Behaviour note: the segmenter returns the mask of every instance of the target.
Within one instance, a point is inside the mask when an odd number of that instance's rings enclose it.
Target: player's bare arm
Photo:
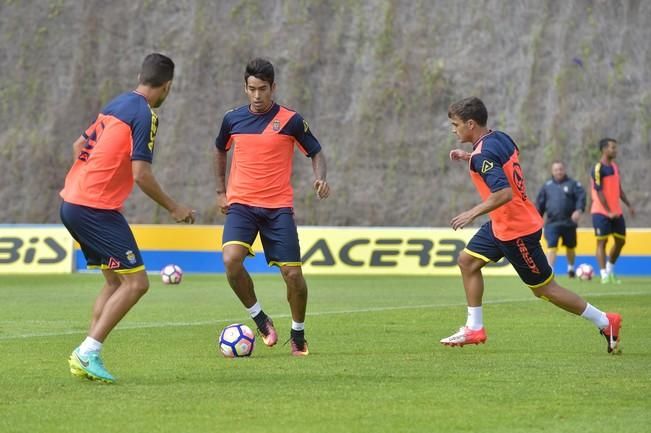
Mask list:
[[[454,230],[461,229],[471,223],[479,216],[483,215],[492,211],[509,202],[512,198],[512,192],[511,188],[505,188],[489,195],[484,202],[481,203],[471,209],[456,216],[451,220],[450,224]]]
[[[635,215],[635,210],[628,199],[620,184],[620,195],[621,199],[627,206],[632,217],[636,216]]]
[[[195,217],[194,218],[195,211],[190,208],[184,206],[177,203],[163,191],[153,174],[150,163],[146,161],[135,160],[131,162],[134,180],[143,192],[153,200],[168,211],[176,222],[194,223]]]
[[[220,149],[216,149],[214,156],[214,171],[216,182],[217,206],[224,215],[227,210],[228,204],[227,206],[226,185],[225,179],[227,160],[227,153]]]
[[[77,160],[80,154],[83,149],[83,144],[84,144],[86,140],[82,134],[72,145],[73,151],[73,162]]]
[[[472,154],[462,149],[454,149],[450,151],[449,158],[454,161],[457,160],[469,161]]]
[[[312,163],[315,180],[313,186],[318,198],[321,199],[325,199],[329,196],[330,192],[330,188],[326,180],[327,170],[327,166],[325,157],[322,151],[320,151],[312,157]]]

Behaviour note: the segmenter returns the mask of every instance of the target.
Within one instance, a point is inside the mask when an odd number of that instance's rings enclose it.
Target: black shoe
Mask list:
[[[569,272],[568,270],[568,277],[571,278],[575,278],[576,275],[574,270],[570,270]]]

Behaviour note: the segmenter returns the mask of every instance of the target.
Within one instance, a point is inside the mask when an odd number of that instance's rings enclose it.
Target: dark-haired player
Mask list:
[[[139,83],[135,90],[117,96],[103,108],[93,123],[73,144],[74,162],[66,177],[65,185],[60,194],[63,199],[60,211],[61,220],[71,234],[79,242],[89,268],[100,268],[106,281],[95,303],[88,336],[72,353],[69,360],[71,374],[110,383],[116,380],[104,367],[100,354],[103,343],[111,331],[148,289],[149,282],[140,252],[130,228],[120,210],[133,188],[134,182],[153,200],[168,211],[176,222],[194,222],[193,211],[175,201],[162,190],[151,170],[158,118],[152,109],[160,107],[169,93],[173,81],[174,63],[164,55],[153,53],[144,59],[139,76]]]
[[[309,353],[304,334],[304,325],[307,301],[307,287],[303,274],[297,229],[294,219],[293,189],[291,185],[292,161],[295,147],[311,159],[315,179],[313,186],[319,200],[327,198],[330,191],[326,178],[326,161],[319,143],[300,114],[274,102],[273,97],[276,86],[273,65],[265,59],[255,58],[246,65],[244,77],[244,89],[250,104],[230,111],[224,116],[219,134],[216,139],[215,166],[217,205],[226,216],[222,242],[224,266],[229,284],[256,323],[266,346],[274,346],[277,341],[277,334],[272,321],[263,310],[256,296],[253,281],[243,265],[245,257],[253,254],[252,245],[259,232],[267,263],[278,267],[286,284],[292,319],[290,338],[292,355],[305,357]],[[233,148],[233,154],[227,188],[225,179],[227,152]]]
[[[617,141],[611,138],[604,138],[599,141],[599,149],[601,153],[601,160],[596,164],[591,172],[591,194],[592,200],[591,211],[594,230],[597,244],[596,249],[596,257],[599,265],[602,285],[611,282],[617,284],[622,283],[616,277],[614,272],[615,264],[625,243],[626,235],[626,226],[621,206],[620,199],[627,205],[632,216],[636,214],[621,186],[619,167],[614,161],[617,155]],[[614,244],[610,251],[606,261],[606,245],[610,235],[614,236]]]
[[[540,243],[542,231],[542,219],[526,192],[524,175],[518,159],[519,149],[512,139],[503,132],[490,130],[486,126],[488,114],[482,101],[474,96],[458,101],[450,106],[448,113],[453,132],[461,143],[472,143],[472,152],[456,149],[450,152],[450,159],[468,161],[471,179],[482,198],[481,203],[451,219],[451,227],[456,230],[466,227],[477,217],[488,213],[490,218],[471,239],[458,258],[467,300],[468,312],[466,324],[457,332],[441,341],[443,345],[454,346],[483,343],[487,337],[483,322],[482,300],[484,289],[484,282],[481,270],[488,262],[507,258],[525,284],[530,287],[535,296],[542,298],[565,310],[590,320],[606,338],[608,353],[619,353],[621,317],[618,313],[605,313],[591,305],[574,293],[560,286],[556,281]]]

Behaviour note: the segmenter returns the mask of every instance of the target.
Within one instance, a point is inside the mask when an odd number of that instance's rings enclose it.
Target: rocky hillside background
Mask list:
[[[298,152],[295,161],[296,214],[301,225],[444,226],[452,216],[478,202],[463,164],[450,163],[446,155],[455,144],[447,119],[447,107],[453,100],[470,95],[480,96],[488,105],[490,126],[507,131],[520,145],[530,195],[534,195],[548,176],[552,159],[566,160],[569,173],[587,184],[589,168],[598,158],[597,142],[603,135],[618,138],[624,190],[636,204],[638,218],[628,220],[630,226],[650,226],[651,82],[651,2],[594,0],[428,1],[352,0],[230,1],[146,0],[142,1],[0,0],[0,217],[0,223],[58,222],[59,191],[72,158],[71,145],[110,97],[135,87],[140,64],[147,52],[159,51],[171,56],[178,66],[172,93],[161,110],[154,169],[166,191],[200,211],[199,223],[223,223],[214,203],[212,160],[214,139],[225,110],[244,104],[243,68],[252,56],[268,57],[277,67],[277,101],[302,113],[326,150],[333,195],[325,202],[316,202],[311,189],[311,163]],[[124,211],[132,223],[171,222],[168,214],[135,190]]]

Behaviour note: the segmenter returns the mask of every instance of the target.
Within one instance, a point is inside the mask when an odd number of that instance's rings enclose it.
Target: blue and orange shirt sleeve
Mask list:
[[[510,185],[503,169],[503,162],[501,162],[499,157],[486,148],[482,148],[481,152],[473,155],[472,154],[470,166],[471,170],[479,174],[492,193],[510,187]]]
[[[147,107],[138,111],[131,125],[132,145],[132,151],[131,160],[139,160],[153,163],[153,156],[154,144],[158,126],[158,117],[152,110]]]
[[[594,189],[598,191],[602,190],[603,186],[603,180],[605,175],[607,175],[604,164],[598,163],[594,167],[594,168],[591,172],[591,177],[593,181],[593,185]]]
[[[219,149],[223,151],[227,151],[230,147],[231,131],[231,127],[229,119],[229,113],[234,110],[231,110],[225,114],[221,125],[219,133],[215,141],[215,146]]]
[[[298,144],[300,151],[308,157],[312,157],[321,151],[321,145],[311,131],[308,124],[300,114],[295,113],[285,126],[281,132],[293,136]]]

